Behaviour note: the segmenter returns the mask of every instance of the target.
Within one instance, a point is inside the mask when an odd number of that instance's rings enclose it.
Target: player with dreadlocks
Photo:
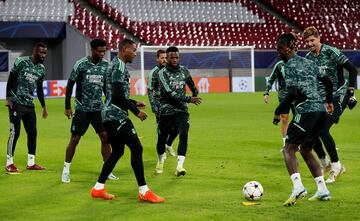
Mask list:
[[[356,102],[354,95],[354,89],[356,80],[357,72],[356,68],[354,66],[344,54],[336,48],[322,43],[320,41],[320,36],[318,30],[314,27],[307,27],[303,33],[303,37],[306,44],[310,51],[305,57],[315,62],[320,68],[332,81],[334,94],[332,103],[334,104],[334,113],[327,116],[326,125],[326,129],[324,129],[315,143],[314,149],[321,161],[324,172],[330,171],[330,175],[326,182],[327,183],[334,183],[337,177],[345,172],[345,167],[340,163],[334,140],[329,131],[332,125],[339,122],[339,119],[347,104],[350,109],[351,109],[355,106]],[[349,86],[344,78],[343,68],[345,68],[349,73]],[[331,163],[327,157],[321,144],[323,143],[330,157]]]
[[[318,68],[315,63],[296,54],[297,46],[297,40],[294,34],[281,34],[277,40],[277,50],[281,58],[284,62],[285,80],[288,93],[284,100],[276,108],[273,122],[276,126],[280,121],[280,113],[294,101],[296,108],[296,114],[289,125],[286,138],[286,143],[283,151],[285,163],[293,184],[293,190],[288,200],[284,202],[283,206],[290,206],[295,205],[296,201],[306,196],[307,192],[302,183],[297,163],[296,152],[299,150],[313,176],[317,185],[317,192],[308,200],[328,200],[331,198],[330,193],[326,186],[319,164],[311,151],[313,140],[318,137],[318,133],[323,127],[326,116],[326,111],[333,112],[332,95],[332,84],[330,79],[320,73]],[[319,80],[326,86],[326,107],[320,95],[319,88]]]

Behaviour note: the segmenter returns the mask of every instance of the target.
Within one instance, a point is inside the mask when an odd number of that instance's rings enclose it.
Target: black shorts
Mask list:
[[[279,113],[282,114],[289,114],[291,109],[293,115],[295,115],[295,108],[293,104],[290,104],[292,105],[287,106],[283,109],[284,110]]]
[[[121,120],[105,122],[104,121],[104,126],[107,133],[109,143],[125,144],[129,143],[131,140],[135,139],[139,139],[135,129],[130,119],[125,119]]]
[[[185,113],[178,113],[174,115],[161,115],[159,119],[158,126],[158,134],[164,134],[167,136],[172,133],[173,130],[175,130],[180,133],[180,132],[184,132],[188,133],[189,127],[190,127],[190,123],[189,114],[184,112]]]
[[[287,132],[286,139],[286,144],[296,144],[298,145],[306,143],[313,142],[313,140],[319,136],[320,132],[324,129],[325,123],[327,116],[327,112],[311,112],[313,113],[296,114],[293,119],[289,125]]]
[[[85,112],[76,110],[73,117],[71,127],[71,133],[74,135],[78,135],[83,136],[87,130],[90,124],[92,125],[96,133],[99,133],[105,131],[102,121],[101,115],[101,111],[93,112]]]

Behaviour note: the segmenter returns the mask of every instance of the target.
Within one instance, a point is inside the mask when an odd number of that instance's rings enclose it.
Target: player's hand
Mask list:
[[[42,109],[42,116],[45,120],[48,116],[47,107],[46,109],[45,105]]]
[[[71,108],[69,109],[65,109],[64,114],[68,117],[66,118],[71,119],[73,115],[72,109]]]
[[[137,115],[138,118],[142,121],[143,121],[147,118],[147,114],[143,111],[140,111]]]
[[[347,90],[347,95],[349,95],[349,97],[355,96],[354,95],[354,88],[353,87],[349,87]]]
[[[276,115],[275,113],[274,117],[273,122],[274,125],[278,125],[278,124],[280,121],[280,115]]]
[[[268,103],[269,101],[269,95],[264,95],[264,99],[263,97],[265,103]]]
[[[333,113],[334,109],[334,107],[333,103],[326,103],[325,107],[326,105],[326,110],[329,114]]]
[[[196,105],[197,105],[201,104],[202,100],[201,102],[202,98],[198,97],[191,97],[191,98],[190,102]]]
[[[146,105],[145,102],[141,101],[137,101],[136,103],[136,107],[138,107],[140,109],[145,109]]]
[[[7,106],[11,109],[13,109],[13,103],[11,99],[12,98],[6,98],[5,105],[6,106]]]

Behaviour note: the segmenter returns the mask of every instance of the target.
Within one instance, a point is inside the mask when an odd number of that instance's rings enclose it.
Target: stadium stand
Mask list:
[[[78,29],[85,35],[91,39],[98,38],[103,38],[107,41],[108,47],[113,49],[117,48],[118,42],[124,39],[124,35],[117,30],[112,27],[103,20],[96,16],[91,12],[87,9],[83,7],[78,3],[74,3],[75,11],[73,16],[69,16],[69,24]]]
[[[62,21],[67,22],[67,17],[73,13],[73,5],[67,0],[13,0],[7,1],[0,1],[0,21]]]
[[[274,49],[276,40],[279,33],[293,30],[281,20],[270,14],[251,0],[173,0],[169,1],[149,0],[88,0],[90,4],[96,7],[98,11],[145,43],[151,45],[206,45],[219,46],[254,45],[258,49]],[[324,0],[266,0],[261,1],[274,11],[287,19],[300,30],[308,26],[315,25],[320,31],[323,41],[342,49],[355,49],[359,47],[357,40],[360,35],[360,26],[358,22],[360,15],[357,11],[360,6],[359,1],[341,0],[328,1]],[[67,21],[71,25],[90,38],[101,37],[106,39],[110,48],[115,49],[117,44],[125,35],[117,29],[83,6],[76,1],[70,0],[9,0],[0,2],[0,21]],[[300,48],[304,48],[303,43]]]
[[[90,0],[90,3],[96,7],[103,13],[123,27],[133,33],[148,44],[163,45],[175,44],[176,45],[255,45],[260,49],[267,49],[275,47],[275,39],[279,33],[292,30],[282,22],[261,9],[256,4],[249,0],[233,1],[190,1],[171,1],[131,0],[116,1],[111,0]]]
[[[334,0],[332,1],[324,0],[265,0],[263,2],[276,11],[282,14],[302,29],[303,29],[309,26],[316,26],[321,34],[323,41],[339,48],[348,49],[354,49],[358,48],[359,44],[357,41],[360,35],[360,23],[359,25],[360,15],[358,10],[360,7],[360,1],[342,0]]]

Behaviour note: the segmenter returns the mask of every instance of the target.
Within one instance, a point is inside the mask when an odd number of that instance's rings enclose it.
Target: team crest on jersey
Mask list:
[[[17,112],[15,110],[13,113],[13,116],[17,117],[15,116],[17,116]]]
[[[136,132],[134,128],[132,128],[132,133],[135,134],[136,134]]]

